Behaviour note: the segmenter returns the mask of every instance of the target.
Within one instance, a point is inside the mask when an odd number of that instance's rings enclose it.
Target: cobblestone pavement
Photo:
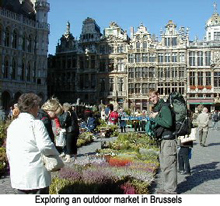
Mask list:
[[[219,150],[220,146],[220,130],[214,130],[210,127],[206,143],[207,147],[200,146],[199,141],[197,135],[197,141],[195,141],[192,151],[192,157],[190,161],[191,171],[191,176],[185,176],[178,173],[178,193],[181,194],[220,194],[220,154]],[[161,173],[159,172],[156,179],[156,187],[154,191],[161,187],[162,181]]]
[[[219,130],[210,129],[208,134],[207,143],[208,147],[201,147],[198,140],[194,142],[194,146],[192,152],[192,158],[190,161],[192,171],[192,175],[187,177],[183,175],[178,174],[178,194],[220,194],[220,154],[219,150],[220,146],[220,127]],[[84,158],[88,155],[95,153],[96,149],[101,148],[101,139],[99,139],[87,146],[84,146],[78,149],[78,158],[79,160]],[[16,194],[15,190],[11,188],[10,184],[10,180],[8,175],[0,178],[0,194]],[[155,186],[152,192],[154,193],[157,189],[161,187],[162,180],[160,171],[156,177],[155,183],[156,187]],[[112,141],[116,138],[106,138],[108,139],[103,139],[103,141]]]

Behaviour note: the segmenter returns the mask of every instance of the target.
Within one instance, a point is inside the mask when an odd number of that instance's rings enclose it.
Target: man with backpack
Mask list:
[[[164,182],[163,189],[157,191],[158,194],[176,194],[177,192],[177,144],[175,138],[173,126],[173,121],[174,122],[172,113],[168,103],[167,103],[162,99],[159,96],[159,95],[158,91],[154,90],[150,90],[149,95],[149,99],[152,103],[153,105],[153,110],[151,114],[149,115],[150,121],[154,121],[154,130],[155,136],[156,138],[161,140],[160,143],[160,165],[164,180]]]

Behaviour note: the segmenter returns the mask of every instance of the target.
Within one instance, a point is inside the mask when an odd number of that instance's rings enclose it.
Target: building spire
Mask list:
[[[213,5],[214,9],[214,13],[217,13],[217,3],[215,1]]]
[[[70,34],[70,22],[69,21],[67,22],[66,35],[68,35]]]

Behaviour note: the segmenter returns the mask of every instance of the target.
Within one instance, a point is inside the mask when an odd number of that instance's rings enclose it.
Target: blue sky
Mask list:
[[[49,46],[49,54],[54,54],[57,43],[66,30],[66,24],[68,20],[71,26],[70,30],[74,37],[79,38],[82,28],[82,22],[88,17],[95,19],[97,24],[100,26],[102,34],[105,27],[109,27],[109,22],[114,21],[123,29],[128,31],[128,35],[130,35],[130,27],[134,27],[136,32],[138,27],[142,22],[144,26],[146,26],[149,32],[159,37],[160,29],[165,27],[169,20],[172,20],[176,24],[178,29],[182,26],[190,28],[190,40],[194,40],[196,35],[199,39],[203,39],[205,32],[205,26],[206,22],[212,15],[214,11],[213,3],[216,2],[218,6],[217,8],[218,14],[220,11],[220,0],[47,0],[50,4],[50,11],[48,15],[48,20],[50,25]]]

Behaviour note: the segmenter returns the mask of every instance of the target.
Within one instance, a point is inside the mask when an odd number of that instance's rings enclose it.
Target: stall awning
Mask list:
[[[187,103],[192,104],[214,104],[214,103],[213,99],[189,99],[188,98]]]

